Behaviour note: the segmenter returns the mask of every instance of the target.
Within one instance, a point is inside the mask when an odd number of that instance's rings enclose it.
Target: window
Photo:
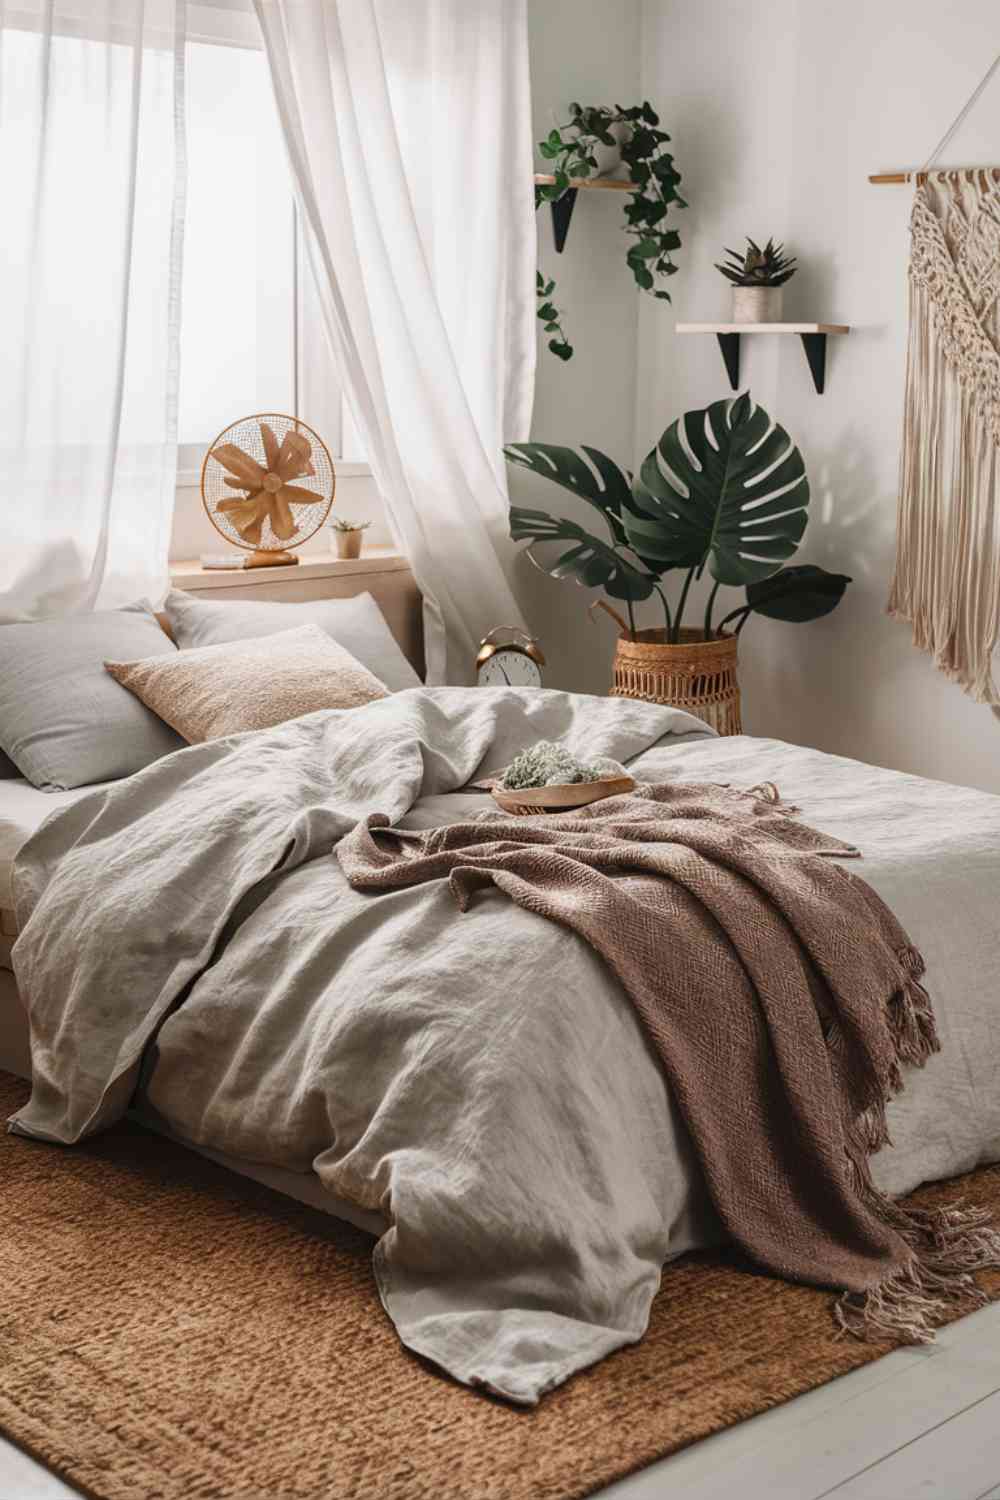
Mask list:
[[[300,240],[283,140],[264,53],[257,47],[195,36],[186,48],[187,175],[178,415],[179,470],[183,480],[198,472],[208,444],[228,423],[250,412],[271,411],[302,415],[326,440],[342,471],[357,464],[366,472],[358,436],[327,352],[306,257]]]

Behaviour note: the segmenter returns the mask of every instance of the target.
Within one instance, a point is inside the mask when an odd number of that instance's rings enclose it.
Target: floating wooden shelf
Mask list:
[[[740,368],[740,336],[744,334],[797,334],[801,339],[817,393],[822,395],[825,384],[826,344],[827,335],[845,335],[850,333],[850,326],[820,323],[678,323],[675,331],[680,334],[716,334],[732,389],[738,389]]]
[[[568,187],[559,198],[551,202],[554,243],[557,254],[563,250],[578,191],[597,189],[619,191],[633,191],[636,185],[629,180],[608,177],[591,178],[570,178]],[[556,180],[554,174],[535,174],[534,181],[537,186],[552,186]]]
[[[634,190],[635,185],[631,180],[605,177],[596,178],[570,178],[569,183],[569,189],[573,190],[584,189],[597,189],[627,191]],[[553,174],[535,174],[534,180],[537,185],[552,185],[556,182]]]

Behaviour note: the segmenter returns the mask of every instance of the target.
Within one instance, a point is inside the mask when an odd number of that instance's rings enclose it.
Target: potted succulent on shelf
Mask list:
[[[360,523],[344,518],[337,518],[331,524],[330,528],[334,535],[335,550],[338,557],[342,559],[355,559],[360,556],[364,531],[371,525],[370,521]]]
[[[785,257],[783,244],[776,245],[770,237],[763,249],[747,237],[747,249],[742,255],[727,248],[725,252],[731,259],[731,264],[716,263],[716,268],[733,284],[732,301],[732,322],[742,324],[780,322],[783,301],[782,286],[796,273],[795,257]]]
[[[685,707],[724,733],[741,733],[737,664],[738,638],[751,614],[795,622],[813,620],[834,610],[851,579],[813,565],[781,566],[796,553],[808,519],[809,487],[801,454],[786,432],[745,394],[687,413],[667,428],[634,479],[601,451],[584,446],[581,451],[542,443],[517,443],[504,449],[508,460],[556,483],[593,506],[605,521],[606,537],[596,536],[574,521],[522,506],[510,506],[510,534],[515,541],[528,540],[528,558],[552,577],[602,589],[626,611],[598,601],[619,623],[612,693]],[[691,585],[707,570],[713,582],[697,627],[684,624]],[[663,628],[637,630],[634,606],[656,594],[663,608]],[[717,595],[721,585],[745,588],[744,598],[717,622]],[[683,575],[672,604],[664,579],[675,569]]]

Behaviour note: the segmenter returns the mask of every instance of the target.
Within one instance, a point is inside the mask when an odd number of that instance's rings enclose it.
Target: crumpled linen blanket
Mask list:
[[[922,1066],[939,1047],[931,1004],[920,980],[924,961],[885,903],[862,879],[827,856],[857,856],[854,846],[814,831],[778,806],[778,791],[770,784],[744,792],[720,785],[647,786],[570,813],[516,817],[498,814],[421,833],[391,828],[386,817],[370,814],[336,849],[341,867],[355,890],[387,893],[446,879],[460,913],[467,913],[482,888],[496,888],[521,907],[571,929],[597,951],[630,997],[660,1058],[721,1221],[733,1241],[770,1272],[843,1291],[835,1312],[843,1327],[864,1335],[926,1341],[952,1299],[976,1294],[971,1271],[1000,1262],[1000,1236],[980,1210],[908,1211],[875,1189],[867,1160],[888,1141],[885,1106],[903,1088],[902,1065]]]

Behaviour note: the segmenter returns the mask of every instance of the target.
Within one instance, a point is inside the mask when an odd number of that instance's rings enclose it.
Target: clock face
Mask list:
[[[500,647],[478,668],[478,685],[483,686],[499,687],[510,686],[538,688],[541,684],[541,672],[537,663],[522,651],[515,648]]]

